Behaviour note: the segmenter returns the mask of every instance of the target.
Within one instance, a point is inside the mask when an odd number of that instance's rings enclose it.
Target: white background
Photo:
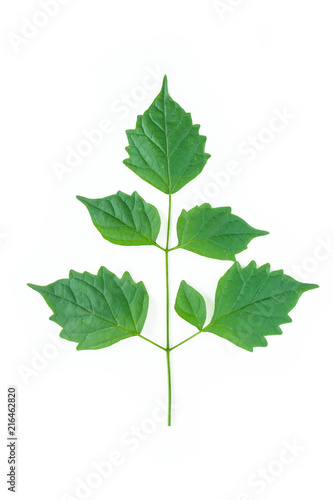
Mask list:
[[[127,500],[131,498],[213,500],[324,498],[331,496],[332,446],[332,293],[332,212],[332,6],[330,1],[291,0],[227,0],[217,8],[211,0],[65,1],[51,19],[41,14],[40,2],[20,0],[1,3],[1,191],[0,195],[1,273],[1,495],[6,492],[6,393],[9,383],[18,386],[18,499],[50,500],[82,498]],[[206,201],[215,206],[229,206],[254,227],[269,230],[271,235],[255,239],[239,257],[240,264],[270,262],[273,270],[282,268],[299,280],[320,284],[320,288],[305,294],[291,315],[294,323],[283,326],[284,335],[269,338],[269,346],[248,353],[211,334],[202,335],[173,352],[172,361],[175,410],[171,428],[151,420],[166,400],[166,366],[163,352],[139,339],[129,339],[105,350],[77,352],[74,344],[64,342],[57,347],[59,326],[47,320],[51,312],[41,297],[26,286],[27,282],[46,284],[67,276],[70,269],[95,273],[102,264],[119,275],[128,269],[136,281],[143,279],[150,294],[151,306],[143,334],[163,344],[165,335],[163,253],[155,248],[114,246],[102,239],[92,224],[86,210],[74,197],[79,194],[91,198],[135,190],[160,209],[163,221],[159,242],[164,244],[167,197],[140,179],[121,163],[127,157],[125,129],[134,127],[137,114],[144,112],[159,91],[163,73],[168,74],[170,94],[201,124],[201,133],[207,135],[207,150],[212,156],[202,174],[174,196],[173,229],[180,209]],[[206,297],[211,314],[216,282],[231,264],[180,251],[171,254],[172,304],[181,278],[186,280]],[[113,121],[113,129],[76,167],[56,176],[55,161],[64,164],[68,147],[74,148],[104,119]],[[93,464],[104,462],[116,450],[122,454],[122,465],[116,465],[109,477],[99,481]],[[172,343],[177,343],[193,333],[193,328],[172,314]],[[266,132],[277,110],[293,116],[280,132]],[[244,153],[244,140],[258,136],[271,141],[254,154]],[[76,490],[78,485],[96,480],[93,491]],[[127,442],[138,426],[142,437]],[[230,174],[230,161],[237,161],[238,168]],[[27,19],[45,27],[29,28]],[[287,449],[295,443],[298,450],[292,455]],[[214,174],[226,182],[213,181]]]

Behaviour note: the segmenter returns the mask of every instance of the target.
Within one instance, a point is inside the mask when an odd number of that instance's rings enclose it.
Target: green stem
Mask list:
[[[169,192],[168,224],[167,222],[167,234],[165,254],[165,260],[166,282],[166,352],[167,360],[168,382],[168,426],[172,425],[171,424],[171,403],[172,399],[171,382],[170,350],[170,320],[169,281],[169,240],[170,234],[171,212],[171,195]]]
[[[167,348],[166,352],[167,358],[168,381],[168,426],[171,426],[171,408],[172,400],[171,381],[171,374],[170,355],[170,349],[168,350]]]
[[[183,344],[194,338],[200,334],[201,332],[202,334],[202,330],[200,331],[199,331],[185,340],[174,346],[169,350],[171,351]]]

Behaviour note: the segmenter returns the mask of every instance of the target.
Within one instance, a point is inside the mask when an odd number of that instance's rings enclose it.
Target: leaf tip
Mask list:
[[[109,272],[107,268],[105,266],[101,266],[98,271],[97,274],[99,276],[104,275],[104,274]]]
[[[89,200],[87,200],[89,199],[82,196],[77,195],[76,197],[78,200],[79,201],[85,205],[86,205]]]
[[[162,91],[167,94],[168,94],[168,80],[167,75],[164,75],[162,87]]]
[[[306,291],[319,288],[319,285],[315,284],[305,284],[306,290]]]
[[[262,230],[257,230],[258,236],[263,236],[271,234],[267,231],[263,230]]]
[[[70,280],[76,277],[78,274],[75,270],[71,269],[70,270],[68,275],[68,279]]]
[[[132,281],[132,278],[129,272],[127,271],[126,270],[123,274],[121,279],[131,279]]]
[[[27,283],[27,286],[32,289],[36,291],[39,291],[41,287],[37,285],[35,285],[31,283]]]

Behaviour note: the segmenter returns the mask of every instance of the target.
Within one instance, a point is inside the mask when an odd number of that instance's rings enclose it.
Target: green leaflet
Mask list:
[[[101,199],[90,199],[79,196],[77,197],[88,209],[94,225],[105,239],[115,244],[123,245],[127,246],[132,245],[153,245],[157,246],[156,239],[159,233],[161,222],[159,214],[155,207],[145,202],[136,191],[130,196],[118,190],[118,193]]]
[[[179,287],[176,299],[175,305],[175,309],[178,315],[183,319],[196,327],[200,330],[203,328],[206,318],[206,306],[205,301],[202,295],[184,281],[182,281]]]
[[[158,189],[167,194],[175,193],[198,175],[203,169],[210,155],[204,152],[206,137],[199,135],[199,125],[193,125],[191,115],[183,110],[170,96],[168,92],[167,78],[165,75],[161,92],[155,99],[150,107],[142,116],[138,116],[135,130],[127,130],[129,145],[126,149],[129,154],[129,158],[124,160],[124,164],[144,180]]]
[[[203,330],[214,333],[228,340],[238,346],[249,351],[258,346],[264,347],[268,345],[265,336],[282,334],[279,325],[292,322],[288,314],[295,306],[299,298],[305,291],[316,288],[317,285],[301,283],[284,274],[282,270],[270,272],[269,263],[257,269],[256,262],[251,262],[247,267],[243,268],[236,262],[219,281],[215,298],[215,308],[212,320]]]
[[[182,248],[203,256],[223,260],[235,260],[235,255],[246,249],[249,242],[256,237],[268,234],[267,232],[255,229],[250,226],[242,219],[231,213],[231,208],[227,207],[212,208],[209,203],[198,206],[188,211],[183,210],[180,215],[177,224],[178,246],[175,248]]]
[[[63,329],[60,336],[65,339],[78,343],[77,350],[104,348],[126,338],[140,334],[144,325],[148,309],[148,295],[143,282],[135,283],[127,271],[120,279],[104,267],[101,267],[96,276],[87,272],[81,273],[71,271],[68,279],[62,279],[46,286],[40,286],[29,284],[29,286],[40,293],[54,313],[50,319],[60,325]]]

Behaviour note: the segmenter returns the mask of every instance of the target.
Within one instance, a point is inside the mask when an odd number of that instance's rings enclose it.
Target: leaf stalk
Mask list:
[[[166,349],[162,346],[145,337],[140,334],[138,336],[144,340],[163,350],[165,351]]]
[[[175,349],[181,345],[185,343],[199,335],[199,334],[203,332],[203,330],[201,330],[197,332],[196,333],[185,340],[174,346],[169,350],[171,351]]]

